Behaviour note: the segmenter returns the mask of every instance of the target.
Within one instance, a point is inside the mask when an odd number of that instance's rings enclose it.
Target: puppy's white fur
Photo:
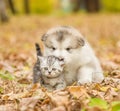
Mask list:
[[[95,82],[101,82],[104,78],[103,74],[102,69],[98,60],[94,53],[93,49],[91,47],[87,41],[82,35],[81,33],[74,28],[72,27],[62,27],[63,26],[59,27],[53,28],[49,30],[48,31],[42,38],[43,43],[45,48],[44,53],[45,56],[52,55],[57,56],[55,57],[60,57],[64,58],[65,64],[65,71],[64,69],[65,79],[68,86],[77,80],[78,84],[81,84]],[[64,36],[61,41],[59,40],[57,40],[59,31],[60,32],[61,32],[64,34],[61,36]],[[80,43],[78,43],[78,39],[80,39],[83,41],[79,41],[83,44],[81,46]],[[69,47],[70,47],[70,49],[69,51],[65,50]],[[53,46],[56,49],[54,50],[53,51]],[[62,32],[67,32],[65,33]],[[83,43],[84,41],[84,45]],[[78,46],[79,44],[80,46]]]

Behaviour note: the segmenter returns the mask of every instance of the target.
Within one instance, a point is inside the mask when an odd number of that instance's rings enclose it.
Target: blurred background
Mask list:
[[[28,14],[58,14],[75,13],[85,13],[102,12],[119,13],[120,11],[120,0],[43,0],[45,1],[41,0],[0,0],[0,18],[2,22],[4,22],[8,21],[11,16],[11,15]]]
[[[35,61],[36,57],[35,49],[34,45],[37,41],[41,46],[43,50],[42,42],[40,40],[40,38],[49,28],[64,25],[72,26],[78,29],[88,40],[94,49],[102,64],[105,69],[107,67],[103,64],[106,63],[110,65],[110,64],[116,67],[117,65],[120,66],[120,0],[0,0],[0,60],[1,60],[5,62],[6,60],[9,65],[11,64],[15,67],[23,65],[21,66],[27,65],[31,67]],[[105,62],[106,60],[111,62],[109,63]]]

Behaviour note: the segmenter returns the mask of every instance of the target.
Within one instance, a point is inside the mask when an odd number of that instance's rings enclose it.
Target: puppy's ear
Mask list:
[[[46,41],[47,37],[47,34],[43,34],[41,38],[42,41]]]
[[[78,43],[80,46],[84,46],[85,44],[85,40],[83,38],[79,38],[78,41]]]

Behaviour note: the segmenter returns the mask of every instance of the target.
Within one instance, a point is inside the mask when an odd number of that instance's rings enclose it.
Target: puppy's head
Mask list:
[[[57,57],[62,61],[63,60],[67,63],[69,63],[73,61],[74,61],[75,57],[78,57],[78,53],[83,46],[85,45],[85,41],[81,34],[75,29],[71,27],[65,27],[62,26],[60,27],[50,29],[47,33],[43,35],[41,39],[43,42],[45,47],[44,54],[44,55],[48,56],[49,55],[53,55]]]

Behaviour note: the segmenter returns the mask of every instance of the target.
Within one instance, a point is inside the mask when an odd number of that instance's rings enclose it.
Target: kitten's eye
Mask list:
[[[48,70],[47,66],[46,68],[45,66],[44,70]]]
[[[72,49],[70,48],[66,48],[67,51],[70,51]]]
[[[57,49],[54,47],[52,47],[53,52],[55,50]]]
[[[60,73],[63,71],[59,70],[57,71]]]
[[[52,68],[53,71],[57,70],[55,69],[57,68]]]

